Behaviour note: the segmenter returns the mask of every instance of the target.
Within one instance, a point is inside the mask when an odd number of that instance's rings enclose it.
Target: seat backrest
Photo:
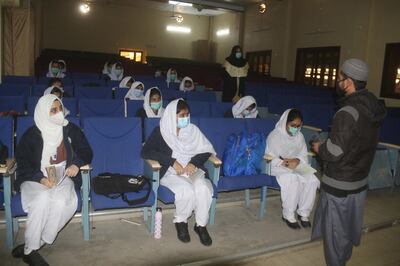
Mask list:
[[[324,131],[328,131],[330,125],[331,125],[334,113],[334,106],[330,104],[303,104],[305,105],[301,105],[299,109],[302,113],[303,117],[303,124],[311,126],[320,128]]]
[[[87,87],[77,86],[79,87],[75,87],[75,97],[80,99],[84,98],[89,99],[112,99],[112,89],[108,87]]]
[[[13,76],[9,75],[7,76],[3,76],[2,79],[2,83],[7,84],[32,84],[34,80],[34,77],[32,76]]]
[[[33,116],[22,116],[17,118],[16,127],[16,144],[18,144],[21,138],[26,131],[27,130],[31,127],[34,126],[34,121]],[[71,123],[73,123],[78,126],[80,125],[79,120],[77,117],[67,117],[67,120]]]
[[[44,76],[37,78],[36,84],[40,84],[47,85],[49,82],[51,78],[49,78]],[[73,82],[71,78],[67,76],[67,77],[61,79],[64,85],[65,86],[69,85],[73,85]]]
[[[99,76],[98,76],[94,78],[74,78],[73,82],[76,87],[104,87],[108,84],[102,79],[99,79]]]
[[[400,145],[400,118],[392,117],[386,117],[380,131],[380,141],[382,142]]]
[[[28,97],[30,94],[31,85],[25,84],[0,84],[0,96],[19,96]]]
[[[266,136],[274,129],[277,122],[277,120],[276,119],[268,118],[266,119],[244,119],[246,123],[246,128],[248,133],[264,133]]]
[[[230,109],[232,109],[233,104],[228,102],[211,102],[210,105],[211,116],[214,118],[223,118],[226,111]]]
[[[77,99],[75,98],[70,97],[66,97],[62,99],[63,104],[70,112],[69,116],[67,117],[75,117],[77,114],[77,107],[78,109],[77,103]],[[36,105],[39,99],[39,97],[33,96],[29,97],[28,98],[28,103],[27,108],[28,114],[29,116],[33,116]]]
[[[10,157],[14,154],[13,149],[13,121],[12,117],[0,117],[0,140],[8,149],[8,157]]]
[[[119,88],[119,87],[114,89],[114,93],[115,99],[124,99],[129,90],[129,88]]]
[[[211,105],[207,102],[191,101],[186,102],[188,103],[190,110],[190,116],[193,117],[211,117],[210,106]]]
[[[44,92],[48,87],[48,85],[46,84],[36,84],[32,86],[32,91],[31,95],[34,96],[43,96]],[[74,95],[74,89],[73,85],[64,85],[63,90],[64,88],[64,93],[69,97],[73,97]]]
[[[165,80],[152,79],[146,80],[136,79],[136,80],[144,83],[145,89],[148,89],[152,87],[157,87],[161,90],[163,90],[167,89],[166,86],[167,86]]]
[[[4,112],[13,110],[21,114],[23,114],[25,110],[25,100],[23,96],[0,96],[0,112]]]
[[[126,100],[127,108],[127,116],[130,117],[135,117],[138,110],[138,109],[143,108],[143,101],[141,100],[128,100],[127,102]]]
[[[185,93],[180,91],[174,90],[164,90],[162,91],[163,101],[167,101],[170,102],[178,98],[184,98],[186,97]]]
[[[123,100],[103,99],[80,99],[79,104],[79,116],[83,119],[89,117],[124,117],[124,105]]]
[[[84,132],[93,151],[93,156],[92,165],[93,169],[91,177],[95,177],[100,173],[106,172],[126,174],[143,174],[143,163],[140,155],[142,146],[141,133],[141,122],[140,118],[121,118],[97,117],[95,118],[86,118],[84,121]]]
[[[226,142],[229,136],[234,133],[237,134],[241,133],[246,128],[245,123],[245,119],[221,118],[199,118],[199,128],[208,139],[213,145],[218,157],[222,159],[223,154],[226,144]]]
[[[267,96],[266,89],[262,87],[258,86],[247,86],[246,84],[246,95],[248,95],[252,96],[256,99],[257,105],[258,106],[267,106]]]
[[[286,110],[294,107],[294,97],[281,92],[277,92],[279,93],[266,93],[268,94],[267,99],[268,104],[267,102],[268,112],[270,113],[277,114],[281,114]]]
[[[100,79],[100,74],[98,73],[87,73],[73,72],[75,73],[71,73],[71,75],[75,82],[76,79],[89,79],[96,80]]]
[[[181,83],[170,82],[169,85],[169,87],[166,82],[164,82],[165,84],[164,88],[167,90],[179,90],[180,84]]]
[[[216,102],[216,96],[215,92],[209,91],[199,92],[193,91],[191,92],[187,92],[185,96],[188,101],[199,101],[212,102]]]

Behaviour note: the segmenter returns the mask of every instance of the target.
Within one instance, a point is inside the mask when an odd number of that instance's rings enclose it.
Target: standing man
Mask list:
[[[325,259],[328,266],[345,265],[352,255],[352,248],[360,244],[364,206],[368,182],[367,178],[374,156],[379,137],[379,129],[386,114],[385,107],[379,103],[376,97],[366,89],[368,70],[366,63],[358,59],[349,59],[343,63],[337,83],[337,92],[340,98],[338,102],[340,108],[335,114],[329,138],[324,142],[316,142],[312,144],[312,148],[327,166],[321,181],[320,200],[315,215],[312,236],[312,240],[322,237],[324,245]]]

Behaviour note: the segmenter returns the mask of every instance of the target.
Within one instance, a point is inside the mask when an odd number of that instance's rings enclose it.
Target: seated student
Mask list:
[[[162,71],[158,69],[155,71],[154,77],[157,78],[163,77],[162,76]]]
[[[119,62],[112,65],[111,71],[108,75],[109,80],[115,81],[119,81],[122,80],[124,72],[124,70],[122,64]]]
[[[172,83],[180,83],[180,80],[178,78],[177,72],[174,68],[170,68],[167,72],[166,78],[167,77],[166,81],[167,83],[167,87],[169,87],[169,84]]]
[[[48,87],[52,87],[53,86],[58,88],[62,90],[62,97],[70,97],[70,95],[66,92],[64,90],[64,86],[62,80],[59,78],[50,78],[48,83]]]
[[[134,82],[133,82],[130,88],[130,89],[125,96],[125,100],[143,100],[144,98],[143,91],[144,93],[144,85],[142,82],[136,81]]]
[[[187,77],[183,78],[183,79],[180,84],[180,91],[188,92],[189,91],[193,91],[195,89],[193,81],[190,77]]]
[[[162,106],[162,98],[161,91],[157,88],[159,87],[152,87],[146,91],[144,98],[143,106],[144,107],[137,110],[136,117],[141,117],[142,119],[147,118],[158,117],[162,117],[164,110]]]
[[[291,229],[299,229],[300,227],[296,219],[295,214],[297,209],[297,217],[304,228],[311,226],[309,216],[314,204],[315,196],[320,183],[315,174],[309,174],[301,175],[292,171],[303,164],[309,164],[307,154],[308,156],[307,147],[303,135],[300,131],[303,121],[302,113],[296,109],[288,109],[283,114],[273,130],[267,138],[266,153],[273,156],[271,172],[276,178],[281,188],[282,212],[282,218]]]
[[[45,90],[43,95],[45,95],[52,94],[56,96],[61,100],[62,100],[64,93],[64,92],[63,88],[54,86],[50,86],[52,87],[49,87]],[[65,106],[63,110],[64,111],[64,115],[65,117],[69,115],[70,113],[70,112]]]
[[[109,61],[105,62],[105,63],[103,67],[102,73],[103,75],[108,77],[108,76],[111,72],[112,67],[114,63],[112,61]]]
[[[160,127],[155,128],[151,135],[142,148],[142,158],[156,160],[161,164],[160,177],[161,177],[160,184],[170,189],[175,195],[175,203],[176,209],[173,221],[177,231],[177,236],[179,240],[185,243],[190,242],[190,236],[188,230],[188,218],[195,212],[196,223],[193,230],[198,234],[202,244],[208,246],[212,244],[212,240],[207,231],[206,226],[208,222],[210,208],[212,200],[213,188],[211,182],[203,174],[195,179],[189,178],[200,169],[204,169],[204,164],[215,151],[212,145],[199,129],[198,127],[190,123],[190,110],[188,104],[182,99],[176,99],[167,106],[160,121]]]
[[[58,60],[59,65],[60,67],[60,71],[65,74],[66,74],[67,70],[66,66],[66,62],[63,60]]]
[[[237,103],[233,105],[231,110],[227,110],[224,115],[224,117],[229,118],[259,118],[258,114],[257,105],[256,101],[255,101],[254,97],[250,96],[245,96],[240,99]]]
[[[17,171],[17,177],[15,183],[16,190],[21,191],[21,201],[23,210],[28,213],[25,232],[25,243],[18,246],[12,251],[12,255],[17,258],[22,258],[24,262],[30,265],[48,265],[37,251],[45,244],[52,244],[60,231],[68,222],[77,210],[78,199],[75,189],[80,187],[81,183],[79,172],[80,167],[90,163],[92,159],[92,151],[81,129],[64,118],[62,102],[54,95],[50,94],[41,97],[35,109],[34,116],[35,125],[27,130],[22,137],[16,149]],[[54,179],[48,178],[46,167],[56,164],[60,167],[65,167],[66,178],[57,185]]]
[[[52,78],[56,77],[57,78],[64,78],[66,74],[61,71],[59,62],[56,60],[54,60],[49,63],[48,74],[47,72],[46,77]]]
[[[119,88],[131,88],[132,83],[136,81],[130,76],[125,76],[127,77],[124,77],[121,81],[119,85]]]

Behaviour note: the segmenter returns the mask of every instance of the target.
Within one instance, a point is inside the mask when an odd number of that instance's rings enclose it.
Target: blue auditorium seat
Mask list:
[[[89,117],[124,117],[124,104],[123,100],[103,99],[80,99],[79,104],[79,115],[81,119]]]
[[[13,110],[21,114],[24,114],[25,110],[25,100],[24,96],[0,96],[0,112],[5,112]]]
[[[212,102],[216,102],[216,96],[215,92],[209,91],[199,92],[193,91],[191,92],[186,92],[184,97],[189,101],[199,101]]]
[[[112,99],[112,89],[109,87],[87,87],[77,86],[79,87],[75,87],[75,97],[80,99],[84,98],[89,99]]]
[[[27,97],[30,95],[31,85],[25,84],[0,84],[0,96],[22,96],[26,98]]]
[[[214,118],[220,118],[224,117],[225,112],[232,109],[233,104],[232,103],[224,102],[211,102],[210,105],[211,116]]]

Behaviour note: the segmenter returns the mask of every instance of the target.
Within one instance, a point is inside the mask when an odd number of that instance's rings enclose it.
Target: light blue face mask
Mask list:
[[[134,93],[135,97],[139,97],[143,96],[143,91],[138,89],[134,89]]]
[[[236,52],[236,54],[235,55],[237,59],[240,59],[242,57],[242,53],[240,52]]]
[[[115,74],[118,76],[122,74],[122,69],[115,69]]]
[[[183,128],[187,127],[190,123],[190,116],[186,117],[178,117],[178,120],[177,127],[182,129]]]
[[[150,103],[150,107],[155,110],[159,110],[161,107],[161,103],[162,105],[161,101],[157,102],[152,102]]]
[[[55,75],[59,73],[60,69],[61,68],[56,67],[52,67],[51,70],[51,72]]]
[[[176,74],[170,74],[170,79],[171,81],[175,81],[176,79]]]
[[[296,135],[296,134],[299,130],[299,128],[294,127],[290,127],[290,125],[288,130],[289,132],[292,136]]]

